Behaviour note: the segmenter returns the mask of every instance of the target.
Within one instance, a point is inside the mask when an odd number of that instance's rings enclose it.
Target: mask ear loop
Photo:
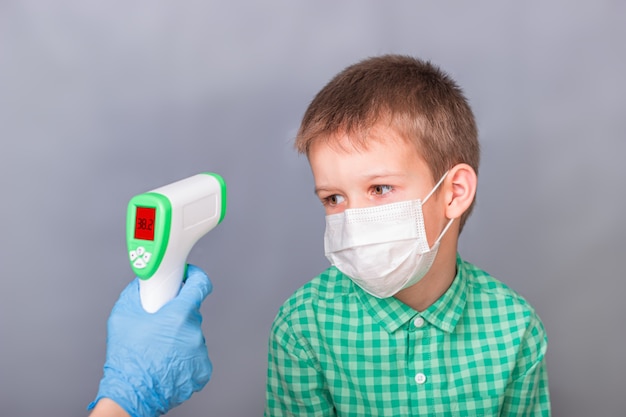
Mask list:
[[[446,226],[444,228],[439,236],[433,244],[432,247],[435,247],[440,241],[449,228],[452,224],[455,219],[453,218],[454,219],[450,219]]]
[[[424,199],[422,202],[422,205],[426,203],[427,200],[431,197],[448,175],[449,171],[446,171],[439,181],[436,184],[430,192]],[[437,245],[452,224],[454,220],[454,218],[450,219],[432,246],[431,249]]]
[[[422,200],[422,204],[425,204],[427,200],[431,197],[445,179],[449,172],[450,171],[446,171],[441,178],[436,184],[426,197]]]

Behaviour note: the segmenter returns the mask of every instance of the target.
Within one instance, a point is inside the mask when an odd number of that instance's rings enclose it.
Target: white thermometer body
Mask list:
[[[194,244],[204,235],[222,221],[226,211],[226,186],[221,176],[213,173],[202,173],[164,186],[134,197],[129,202],[127,213],[127,246],[132,269],[140,279],[140,297],[143,308],[148,312],[155,312],[177,295],[184,277],[187,257]]]

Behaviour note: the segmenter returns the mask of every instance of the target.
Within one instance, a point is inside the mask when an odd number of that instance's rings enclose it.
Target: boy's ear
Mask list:
[[[446,212],[445,213],[447,218],[452,219],[460,218],[463,213],[470,207],[475,197],[477,186],[477,175],[473,168],[467,164],[462,163],[454,166],[449,172],[445,181],[446,185],[445,190]]]

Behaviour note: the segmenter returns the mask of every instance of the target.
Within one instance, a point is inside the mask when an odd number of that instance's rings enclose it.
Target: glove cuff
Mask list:
[[[134,385],[125,380],[123,376],[117,377],[110,374],[114,373],[105,371],[105,374],[100,383],[98,392],[96,398],[88,405],[87,410],[93,409],[99,400],[103,398],[108,398],[114,401],[132,417],[159,417],[166,411],[150,405],[145,399],[140,396],[138,391],[134,387]]]

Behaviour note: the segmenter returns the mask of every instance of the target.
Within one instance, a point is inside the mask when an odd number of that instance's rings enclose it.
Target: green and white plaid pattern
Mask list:
[[[266,416],[493,416],[550,416],[550,404],[545,359],[547,338],[541,321],[531,306],[518,294],[476,267],[457,258],[458,273],[450,289],[426,311],[417,312],[394,298],[379,299],[367,294],[333,266],[301,288],[282,306],[273,324],[269,344]]]

